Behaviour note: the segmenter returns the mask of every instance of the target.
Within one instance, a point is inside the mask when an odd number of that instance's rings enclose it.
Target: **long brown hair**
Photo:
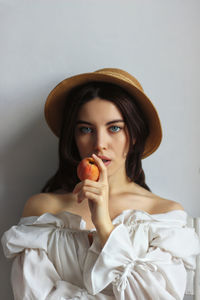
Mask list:
[[[148,190],[151,191],[145,182],[145,175],[142,166],[142,155],[144,151],[145,143],[149,133],[148,125],[144,115],[140,108],[131,96],[119,86],[105,82],[92,82],[78,86],[70,91],[71,92],[66,96],[65,107],[63,114],[63,118],[61,132],[59,142],[59,164],[58,169],[54,176],[48,180],[41,192],[52,192],[61,189],[65,190],[67,192],[71,192],[76,184],[79,182],[76,172],[77,166],[81,159],[75,142],[75,138],[74,134],[76,119],[81,106],[97,97],[101,99],[107,100],[115,104],[121,112],[128,130],[130,141],[129,150],[126,159],[126,173],[130,180],[138,184]],[[135,140],[135,144],[130,142]]]

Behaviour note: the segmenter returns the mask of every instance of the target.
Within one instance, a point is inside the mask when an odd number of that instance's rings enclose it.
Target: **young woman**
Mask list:
[[[18,225],[11,228],[3,235],[2,242],[6,257],[14,257],[11,280],[15,299],[121,299],[131,300],[138,299],[183,299],[186,285],[186,270],[195,268],[195,257],[200,251],[198,238],[193,230],[187,227],[187,214],[179,203],[165,199],[151,192],[145,181],[141,160],[153,153],[160,145],[162,133],[159,117],[152,103],[144,93],[140,83],[132,76],[123,70],[115,69],[103,69],[95,72],[77,75],[66,79],[53,89],[46,101],[45,114],[48,125],[59,138],[59,167],[57,172],[47,183],[40,194],[32,196],[25,205],[22,217]],[[80,181],[77,176],[77,165],[84,157],[93,157],[100,170],[99,181],[86,180]]]

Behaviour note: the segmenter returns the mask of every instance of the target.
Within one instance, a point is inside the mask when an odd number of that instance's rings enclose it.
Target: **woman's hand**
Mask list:
[[[96,228],[102,241],[102,244],[104,244],[114,227],[111,220],[109,212],[109,188],[107,174],[107,169],[102,160],[95,155],[92,155],[100,171],[99,181],[94,181],[87,179],[80,182],[74,187],[73,193],[77,193],[78,203],[88,200],[89,207],[91,212],[91,217],[92,221]]]

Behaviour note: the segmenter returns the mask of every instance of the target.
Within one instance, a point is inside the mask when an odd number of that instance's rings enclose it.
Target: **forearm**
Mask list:
[[[106,224],[102,225],[96,226],[97,231],[101,244],[102,248],[104,246],[111,233],[115,227],[114,226],[111,221],[109,222],[105,225]]]

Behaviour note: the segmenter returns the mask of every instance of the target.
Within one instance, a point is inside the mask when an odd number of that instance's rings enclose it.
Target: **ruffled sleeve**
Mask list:
[[[162,299],[165,300],[179,299],[183,299],[186,285],[186,269],[195,269],[195,255],[199,254],[200,250],[200,246],[198,237],[192,228],[186,227],[187,215],[185,212],[180,210],[158,215],[151,215],[139,211],[122,216],[123,220],[118,220],[115,225],[115,229],[113,230],[102,250],[97,235],[93,244],[88,253],[85,264],[84,283],[90,293],[94,295],[97,294],[111,284],[116,300]]]
[[[62,226],[57,220],[53,220],[53,216],[49,218],[49,213],[40,217],[28,217],[20,219],[18,225],[13,226],[7,231],[3,235],[1,240],[5,256],[8,258],[13,258],[18,254],[24,251],[24,249],[38,249],[42,250],[47,251],[49,237],[56,226]]]
[[[11,279],[14,297],[15,300],[58,300],[77,299],[90,300],[94,299],[94,296],[90,295],[85,288],[73,284],[64,280],[60,274],[49,256],[48,249],[51,238],[66,225],[72,226],[74,224],[64,224],[61,215],[60,218],[50,214],[45,214],[39,217],[32,217],[22,218],[19,224],[10,228],[9,230],[5,232],[1,240],[6,257],[10,258],[14,258],[12,268]],[[64,268],[71,268],[66,264]],[[104,299],[99,296],[99,299]]]

